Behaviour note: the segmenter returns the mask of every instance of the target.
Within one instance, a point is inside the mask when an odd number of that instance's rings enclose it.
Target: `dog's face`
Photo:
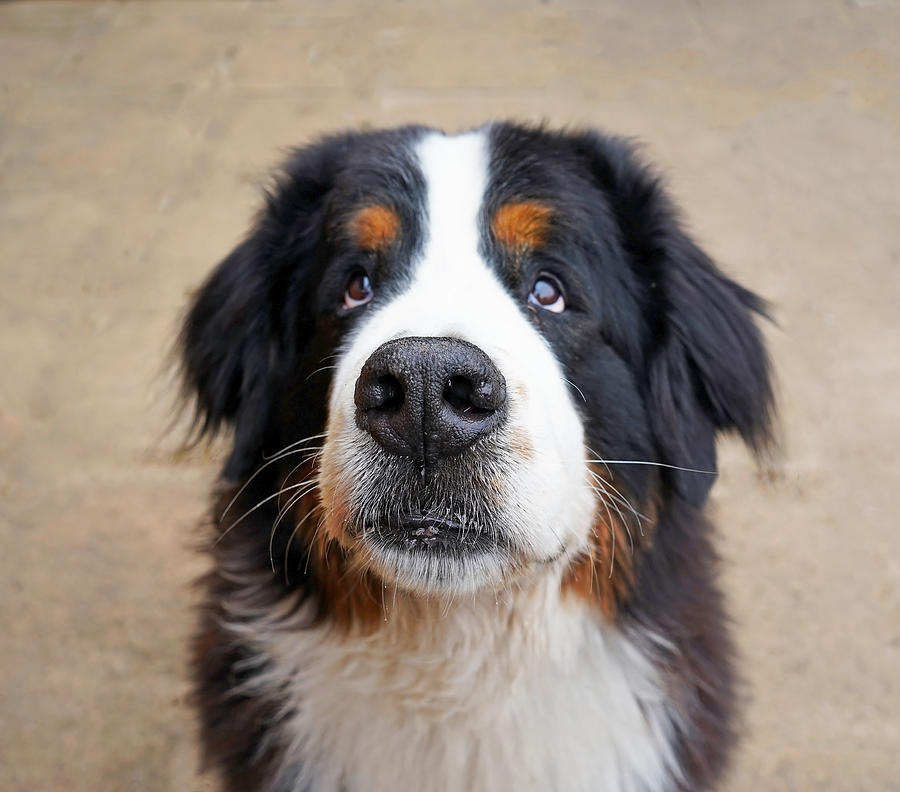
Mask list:
[[[495,125],[453,137],[419,127],[335,137],[298,152],[288,164],[253,233],[215,272],[193,305],[183,336],[187,381],[196,392],[206,428],[233,421],[236,441],[225,474],[244,480],[269,453],[311,436],[325,435],[315,459],[316,527],[308,543],[336,545],[352,567],[419,594],[454,593],[507,584],[518,576],[609,557],[627,536],[652,532],[650,511],[672,496],[701,506],[708,490],[715,467],[714,434],[719,429],[737,429],[752,444],[766,435],[770,395],[765,354],[749,313],[759,307],[752,295],[722,276],[682,232],[654,179],[637,166],[625,144],[592,134],[562,135],[510,125]]]
[[[502,189],[504,175],[493,175],[487,134],[477,132],[455,137],[427,134],[413,143],[407,202],[422,208],[402,219],[377,196],[364,196],[361,206],[350,208],[350,226],[367,244],[373,236],[381,248],[364,268],[350,274],[345,294],[334,295],[341,311],[361,314],[338,355],[330,399],[328,429],[322,461],[322,496],[342,518],[336,526],[388,578],[419,590],[444,589],[458,591],[501,582],[517,568],[547,563],[584,544],[593,520],[593,498],[586,467],[584,430],[552,343],[581,299],[578,276],[554,261],[550,238],[556,208],[534,182],[528,192]],[[397,237],[411,236],[405,247]]]

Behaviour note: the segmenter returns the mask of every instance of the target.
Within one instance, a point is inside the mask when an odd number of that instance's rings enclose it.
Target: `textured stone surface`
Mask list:
[[[746,684],[746,732],[727,790],[888,790],[900,784],[900,462],[896,451],[900,435],[900,7],[894,2],[757,2],[469,3],[227,2],[146,3],[19,2],[0,5],[0,660],[0,788],[13,792],[62,789],[176,791],[213,788],[193,774],[196,760],[183,671],[193,595],[188,583],[204,566],[190,549],[219,451],[177,457],[172,439],[160,440],[168,421],[165,355],[188,292],[241,235],[257,203],[261,183],[283,148],[337,127],[416,120],[454,128],[500,116],[597,125],[642,139],[671,182],[694,231],[727,270],[772,300],[780,326],[767,329],[780,377],[785,452],[762,478],[736,443],[726,444],[714,499],[727,563],[724,580],[737,629]]]

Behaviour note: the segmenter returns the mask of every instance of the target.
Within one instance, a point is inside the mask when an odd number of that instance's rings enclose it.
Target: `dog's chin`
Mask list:
[[[483,530],[451,520],[435,518],[426,514],[402,516],[366,533],[362,543],[369,561],[382,579],[391,584],[421,596],[454,596],[502,586],[515,574],[517,563],[508,542]]]
[[[370,557],[380,576],[385,582],[416,595],[426,597],[450,597],[472,593],[482,590],[502,588],[513,572],[510,562],[498,552],[488,552],[470,556],[447,557],[430,553],[402,551],[388,548],[378,547],[370,549]]]

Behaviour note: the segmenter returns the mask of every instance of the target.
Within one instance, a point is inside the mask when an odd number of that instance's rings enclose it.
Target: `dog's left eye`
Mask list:
[[[348,279],[344,294],[344,308],[351,309],[366,304],[372,299],[374,292],[370,279],[366,272],[362,269],[358,269],[353,272]]]
[[[541,308],[556,313],[565,311],[566,305],[558,280],[545,273],[540,275],[534,284],[528,299],[529,303],[536,305]]]

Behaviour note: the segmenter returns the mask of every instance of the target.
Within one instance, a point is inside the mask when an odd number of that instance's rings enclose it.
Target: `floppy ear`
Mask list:
[[[265,275],[257,232],[236,247],[218,266],[200,289],[189,310],[182,329],[180,340],[183,379],[186,393],[196,398],[196,420],[200,435],[213,435],[223,424],[233,423],[235,427],[232,452],[226,464],[224,473],[227,478],[239,478],[259,453],[270,407],[271,363],[275,353],[273,331],[264,285]]]
[[[663,335],[649,362],[649,389],[650,417],[657,443],[669,464],[701,470],[716,470],[715,432],[736,431],[756,454],[762,451],[771,440],[772,393],[768,355],[752,315],[765,315],[761,299],[724,276],[670,218],[671,224],[661,237],[659,275],[665,314],[661,326]],[[715,476],[672,470],[667,477],[681,495],[696,506],[703,505]]]
[[[258,464],[272,415],[279,360],[296,353],[309,337],[315,319],[305,304],[323,228],[326,196],[331,188],[334,158],[347,146],[350,135],[327,137],[311,146],[294,151],[280,172],[251,234],[222,261],[200,289],[187,314],[179,340],[182,375],[186,397],[195,399],[197,428],[201,437],[215,434],[223,425],[234,425],[233,449],[223,472],[227,478],[237,479],[246,475]]]
[[[645,286],[652,336],[648,345],[645,391],[651,428],[664,464],[704,471],[716,471],[715,435],[719,431],[736,431],[756,454],[770,443],[773,406],[769,359],[753,315],[765,316],[764,304],[758,297],[726,277],[684,232],[675,211],[655,176],[638,163],[629,143],[589,132],[578,139],[577,146],[608,197],[622,233],[622,239],[632,266]],[[716,476],[664,468],[662,477],[683,497],[698,508],[704,502]]]

